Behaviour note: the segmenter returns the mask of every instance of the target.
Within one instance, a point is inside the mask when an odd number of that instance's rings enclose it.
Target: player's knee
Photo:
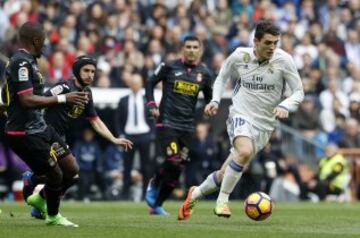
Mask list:
[[[234,154],[234,158],[235,162],[239,164],[240,165],[244,166],[248,163],[251,158],[253,153],[252,152],[250,149],[242,149],[242,150]]]
[[[53,187],[60,187],[62,185],[63,177],[63,173],[59,167],[57,166],[53,168],[55,169],[50,170],[47,174],[47,184],[51,185]]]
[[[75,184],[80,180],[80,178],[79,174],[77,174],[71,178],[72,183]]]
[[[76,164],[75,164],[68,170],[66,176],[64,173],[64,176],[72,178],[77,176],[78,178],[79,176],[79,166]]]

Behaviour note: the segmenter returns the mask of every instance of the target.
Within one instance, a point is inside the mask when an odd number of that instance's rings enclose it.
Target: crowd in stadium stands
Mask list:
[[[281,29],[282,33],[280,47],[293,56],[301,76],[306,96],[298,111],[285,123],[299,131],[304,137],[326,144],[333,143],[343,147],[360,147],[360,2],[356,0],[206,0],[59,0],[0,0],[0,49],[2,54],[10,56],[18,47],[16,36],[18,28],[26,21],[37,21],[43,24],[48,34],[47,43],[39,64],[47,85],[52,85],[60,80],[71,77],[71,66],[77,56],[87,54],[94,56],[98,61],[98,73],[93,87],[106,88],[126,88],[133,75],[140,74],[146,81],[162,60],[173,60],[179,55],[182,39],[192,33],[204,42],[203,60],[216,75],[224,59],[237,47],[252,45],[253,23],[261,19],[272,19]],[[111,145],[97,142],[91,132],[84,132],[82,138],[80,130],[73,139],[73,151],[79,161],[84,178],[80,184],[87,185],[79,189],[80,199],[107,198],[120,198],[123,181],[123,153]],[[190,153],[195,159],[189,164],[184,183],[187,187],[198,183],[211,171],[218,167],[226,156],[228,146],[226,136],[219,135],[215,140],[211,133],[211,125],[205,122],[198,122],[193,144],[194,148]],[[273,177],[260,176],[259,171],[267,171],[271,176],[273,165],[263,162],[269,157],[286,162],[286,174],[291,174],[295,184],[300,184],[298,174],[306,174],[299,166],[295,166],[293,161],[271,151],[270,147],[259,158],[260,169],[255,162],[244,176],[247,183],[235,196],[243,197],[249,190],[271,190],[268,184]],[[14,161],[14,154],[4,145],[0,146],[0,192],[2,199],[7,193],[6,187],[14,180],[21,178],[22,165]],[[140,201],[144,182],[138,166],[134,166],[131,176],[134,185],[129,191],[133,199]],[[295,151],[298,162],[304,156],[302,146]],[[88,183],[98,183],[97,191],[88,190]],[[114,119],[108,119],[109,128],[116,128]],[[152,155],[152,163],[158,163],[156,156]],[[112,117],[112,112],[105,111],[105,116]],[[182,196],[181,190],[176,194]]]

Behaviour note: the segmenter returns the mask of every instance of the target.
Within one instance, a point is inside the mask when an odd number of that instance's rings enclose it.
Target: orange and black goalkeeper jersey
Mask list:
[[[212,95],[212,76],[209,70],[204,64],[188,65],[183,62],[184,61],[180,59],[167,63],[161,63],[155,71],[154,74],[146,84],[146,98],[148,103],[154,100],[154,88],[158,82],[162,81],[162,98],[159,106],[160,116],[157,123],[165,127],[167,127],[181,130],[192,131],[194,127],[193,123],[195,115],[195,108],[198,98],[199,92],[202,91],[206,103],[210,102]]]
[[[12,56],[6,69],[6,89],[9,96],[9,104],[7,111],[8,116],[5,128],[5,132],[8,134],[17,135],[33,134],[41,132],[46,129],[46,124],[41,109],[33,108],[26,108],[19,102],[19,95],[31,92],[35,95],[42,95],[43,91],[43,78],[39,71],[36,58],[24,50],[19,50]]]

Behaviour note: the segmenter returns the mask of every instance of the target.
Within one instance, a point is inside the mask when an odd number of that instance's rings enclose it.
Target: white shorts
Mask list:
[[[263,149],[268,142],[271,136],[272,132],[272,131],[265,130],[261,130],[253,126],[250,122],[245,119],[240,115],[233,114],[233,115],[229,114],[229,116],[226,122],[227,126],[227,131],[229,136],[230,142],[232,146],[231,151],[232,152],[234,151],[233,144],[235,138],[241,136],[247,137],[251,139],[253,143],[254,153],[254,155],[258,153],[259,151]]]

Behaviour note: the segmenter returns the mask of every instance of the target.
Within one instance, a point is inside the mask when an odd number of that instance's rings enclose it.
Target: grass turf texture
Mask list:
[[[46,226],[44,222],[30,217],[30,208],[23,203],[0,203],[1,212],[0,217],[0,237],[19,238],[23,237],[30,238],[73,238],[89,238],[93,237],[106,238],[119,237],[123,238],[130,237],[143,238],[152,237],[157,238],[166,237],[170,238],[183,237],[199,238],[216,237],[222,238],[229,237],[233,238],[238,237],[245,238],[249,237],[268,238],[275,238],[284,237],[288,238],[299,237],[305,238],[360,237],[360,203],[348,203],[344,204],[334,203],[275,203],[273,213],[267,220],[260,222],[249,220],[243,210],[243,201],[234,201],[229,204],[232,210],[232,217],[228,219],[216,217],[213,213],[214,201],[201,201],[197,206],[193,215],[189,221],[177,221],[177,212],[180,202],[167,202],[164,207],[172,214],[166,217],[152,216],[148,215],[145,203],[118,202],[96,202],[90,203],[68,202],[62,203],[62,214],[81,226],[77,228],[70,228]]]

